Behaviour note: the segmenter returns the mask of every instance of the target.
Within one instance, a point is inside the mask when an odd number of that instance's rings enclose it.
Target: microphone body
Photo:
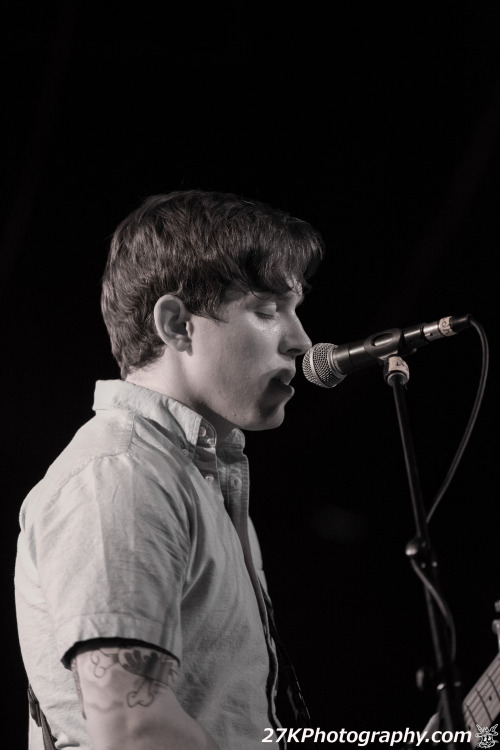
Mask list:
[[[333,387],[342,381],[346,375],[376,363],[381,364],[390,357],[396,356],[405,357],[413,353],[419,348],[433,341],[454,335],[471,325],[471,316],[468,314],[460,316],[449,316],[429,324],[423,323],[403,329],[389,329],[372,335],[365,339],[339,346],[323,343],[317,344],[307,351],[303,360],[303,372],[307,379],[314,384],[327,388]]]

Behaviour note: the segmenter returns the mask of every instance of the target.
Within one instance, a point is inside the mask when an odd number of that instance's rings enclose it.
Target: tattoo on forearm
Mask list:
[[[178,676],[178,661],[171,656],[152,649],[138,648],[133,646],[104,648],[93,651],[88,655],[93,666],[92,672],[94,676],[99,679],[103,678],[108,671],[116,665],[128,672],[142,679],[133,691],[127,693],[127,703],[130,708],[137,705],[150,706],[161,687],[173,688],[177,682]],[[75,667],[77,689],[83,710],[82,692],[77,679],[78,674]]]

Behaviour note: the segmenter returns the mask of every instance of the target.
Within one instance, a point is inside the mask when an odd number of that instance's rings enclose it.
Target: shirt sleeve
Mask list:
[[[185,507],[168,472],[161,479],[143,468],[138,460],[125,455],[99,457],[66,481],[61,488],[37,509],[28,537],[48,612],[54,625],[59,658],[68,667],[68,653],[76,643],[96,638],[121,638],[142,640],[167,650],[182,662],[181,604],[182,590],[189,552],[189,523]]]

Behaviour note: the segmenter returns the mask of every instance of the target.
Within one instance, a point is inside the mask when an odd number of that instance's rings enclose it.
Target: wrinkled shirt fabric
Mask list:
[[[256,750],[261,747],[265,728],[277,724],[274,711],[277,665],[261,588],[265,583],[257,537],[248,516],[249,476],[242,432],[234,429],[225,441],[218,442],[214,427],[185,405],[149,389],[121,381],[97,381],[93,417],[79,431],[22,504],[15,577],[16,604],[20,644],[27,675],[59,747],[90,748],[68,659],[75,644],[97,638],[137,639],[169,651],[180,661],[180,673],[175,692],[183,708],[213,736],[223,750]],[[30,719],[29,750],[43,750],[41,731]]]

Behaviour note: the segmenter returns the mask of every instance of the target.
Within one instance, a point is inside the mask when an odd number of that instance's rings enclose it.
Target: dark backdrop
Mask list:
[[[433,521],[431,531],[441,567],[444,591],[456,619],[459,663],[466,687],[470,689],[498,650],[491,629],[495,598],[500,598],[498,472],[494,386],[499,367],[496,334],[500,108],[499,11],[497,2],[247,4],[235,1],[210,7],[65,1],[59,4],[14,4],[4,21],[3,75],[2,326],[4,414],[2,555],[4,582],[3,650],[7,716],[14,726],[25,726],[24,675],[17,645],[12,579],[21,500],[91,411],[94,380],[118,376],[99,311],[99,287],[110,235],[119,221],[147,195],[182,188],[222,189],[267,201],[313,223],[323,234],[329,252],[303,309],[303,321],[313,341],[348,342],[389,327],[400,327],[455,314],[472,313],[488,332],[492,359],[489,384],[475,431],[453,483]],[[285,424],[275,431],[246,436],[252,468],[252,513],[259,532],[278,621],[310,705],[314,726],[330,729],[422,729],[435,701],[415,688],[415,671],[434,661],[421,588],[403,552],[414,528],[392,397],[377,368],[369,368],[328,392],[309,384],[299,374]],[[428,504],[446,472],[470,413],[479,378],[481,349],[474,330],[422,350],[409,361],[411,373],[407,396],[425,495]]]

